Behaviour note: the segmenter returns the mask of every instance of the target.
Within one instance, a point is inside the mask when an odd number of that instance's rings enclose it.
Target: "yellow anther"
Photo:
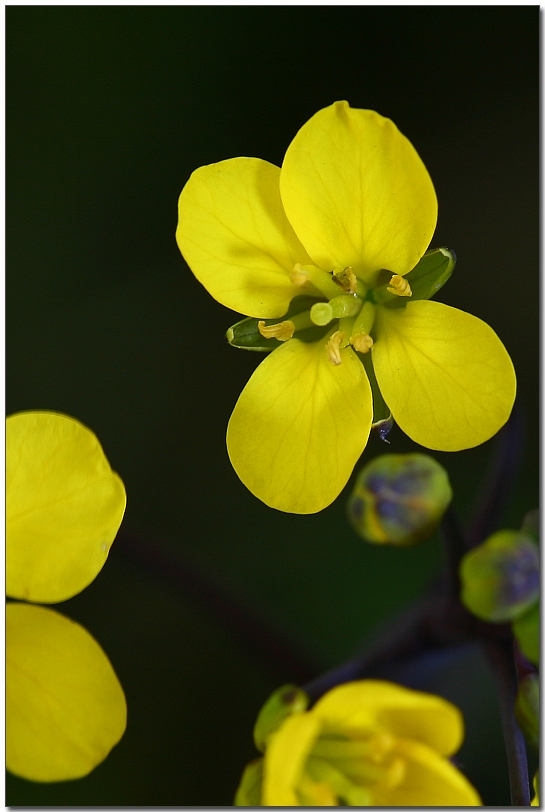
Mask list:
[[[409,297],[413,294],[409,283],[402,276],[395,274],[397,275],[393,275],[387,288],[389,292],[399,296]]]
[[[265,321],[258,321],[258,328],[261,335],[265,338],[275,338],[280,341],[286,341],[292,338],[295,330],[295,325],[291,320],[287,320],[275,324],[267,325],[266,326]]]
[[[353,294],[356,293],[357,287],[357,278],[351,266],[344,267],[346,268],[333,271],[333,280],[338,285],[347,293]]]
[[[362,333],[350,337],[350,343],[354,348],[357,351],[363,354],[367,353],[372,347],[374,342],[372,338],[369,334]]]
[[[297,263],[291,272],[289,272],[290,280],[294,285],[301,287],[309,280],[310,276],[308,272],[304,270],[301,264]]]
[[[345,336],[344,332],[336,331],[329,339],[326,346],[329,360],[333,365],[340,365],[342,360],[340,352],[341,344],[343,341]]]

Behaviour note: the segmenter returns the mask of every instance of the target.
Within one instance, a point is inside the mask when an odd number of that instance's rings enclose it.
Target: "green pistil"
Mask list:
[[[334,297],[328,302],[320,302],[313,305],[310,311],[310,317],[313,323],[318,326],[325,326],[335,319],[339,319],[356,316],[359,312],[362,306],[362,301],[357,295],[349,294],[342,294]]]

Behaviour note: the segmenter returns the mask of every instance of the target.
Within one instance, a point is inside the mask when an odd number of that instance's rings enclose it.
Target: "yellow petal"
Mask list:
[[[331,690],[318,701],[312,711],[324,721],[324,731],[358,738],[370,732],[384,731],[398,737],[406,737],[425,743],[441,754],[450,755],[458,749],[463,739],[463,719],[459,709],[441,697],[405,688],[396,684],[377,680],[362,680],[341,685]]]
[[[126,722],[126,705],[123,691],[108,659],[98,644],[84,628],[52,610],[27,604],[11,603],[6,606],[6,758],[8,769],[17,775],[30,780],[48,782],[78,778],[86,775],[105,758],[124,733]]]
[[[300,130],[288,149],[282,167],[280,185],[283,204],[293,228],[316,264],[327,270],[350,265],[362,279],[368,280],[382,267],[402,276],[413,268],[427,249],[436,225],[437,203],[433,185],[425,167],[412,145],[391,121],[370,110],[351,109],[346,102],[337,102],[315,114]]]
[[[510,415],[516,392],[516,377],[510,357],[494,331],[485,323],[472,315],[437,302],[423,300],[408,303],[402,310],[377,307],[376,330],[377,337],[372,351],[373,363],[380,390],[396,422],[410,438],[428,448],[443,451],[456,451],[476,446],[492,437],[505,423]]]
[[[234,310],[251,317],[272,318],[284,315],[292,298],[302,292],[290,280],[289,274],[297,263],[310,264],[310,260],[286,218],[279,194],[279,168],[263,160],[241,157],[198,168],[184,187],[179,200],[179,218],[176,236],[179,248],[194,274],[217,301]]]
[[[333,502],[346,483],[367,441],[372,421],[372,398],[370,386],[362,364],[350,348],[340,350],[342,363],[333,365],[328,358],[324,341],[305,343],[292,338],[269,355],[256,370],[240,396],[229,422],[227,437],[229,456],[237,474],[250,491],[269,506],[283,511],[303,514],[317,512]]]
[[[42,412],[26,412],[9,416],[6,423],[6,571],[7,592],[10,596],[32,601],[50,603],[64,600],[78,593],[94,579],[103,566],[122,519],[126,503],[125,490],[119,477],[112,471],[95,435],[76,420],[61,414]]]
[[[315,741],[319,735],[321,724],[319,719],[310,713],[293,714],[286,720],[272,738],[265,755],[262,806],[298,806],[299,804],[295,791],[304,768],[305,762]]]
[[[393,753],[402,757],[406,765],[406,774],[404,779],[398,786],[389,790],[382,788],[378,790],[377,805],[392,807],[416,806],[421,807],[452,807],[481,806],[482,802],[476,790],[456,767],[427,746],[416,741],[397,741]]]

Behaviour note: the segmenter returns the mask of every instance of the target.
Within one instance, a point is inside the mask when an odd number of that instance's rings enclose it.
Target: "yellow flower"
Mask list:
[[[267,505],[287,512],[313,513],[329,505],[342,490],[366,444],[373,419],[372,384],[376,376],[381,395],[396,422],[415,441],[430,449],[452,451],[473,447],[490,438],[508,420],[517,385],[511,359],[493,330],[480,319],[429,299],[437,289],[415,295],[405,277],[424,255],[436,227],[437,203],[432,181],[414,148],[391,121],[370,110],[351,109],[346,102],[338,102],[316,113],[298,132],[287,151],[281,169],[261,159],[237,158],[202,167],[194,172],[180,195],[177,242],[194,275],[221,304],[259,320],[259,333],[277,345],[255,371],[236,404],[228,426],[227,441],[231,462],[244,484]],[[315,297],[310,310],[284,318],[293,299],[303,294]],[[320,327],[323,333],[316,341],[309,340],[309,329]]]
[[[410,690],[388,682],[366,680],[341,685],[331,690],[308,712],[297,711],[288,716],[268,738],[263,759],[253,762],[246,768],[235,801],[236,805],[247,806],[480,806],[481,801],[476,791],[462,774],[448,759],[459,747],[463,738],[463,719],[457,708],[440,697]]]
[[[105,561],[124,514],[126,499],[123,483],[111,469],[94,434],[71,417],[49,412],[26,412],[10,416],[6,423],[6,580],[8,596],[26,601],[52,603],[63,601],[81,591],[97,576]],[[50,609],[25,603],[10,602],[6,607],[6,762],[9,770],[25,779],[48,782],[72,779],[86,775],[104,759],[123,734],[126,724],[126,705],[123,691],[106,655],[85,628]]]

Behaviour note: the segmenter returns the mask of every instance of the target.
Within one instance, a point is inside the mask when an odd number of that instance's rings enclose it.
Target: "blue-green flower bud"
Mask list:
[[[530,538],[519,531],[504,530],[491,535],[483,544],[467,553],[463,558],[460,569],[462,584],[461,600],[468,609],[479,618],[495,622],[504,622],[513,620],[528,610],[537,599],[539,594],[539,554],[537,546]]]
[[[285,719],[294,713],[306,711],[310,701],[308,695],[295,685],[287,684],[276,690],[269,698],[259,713],[254,729],[254,741],[258,750],[264,752],[271,734],[275,732]]]
[[[351,524],[360,536],[373,543],[409,546],[429,538],[436,529],[452,497],[452,492],[446,471],[434,459],[427,455],[416,453],[412,454],[386,454],[375,459],[363,468],[358,476],[348,504],[348,514]]]
[[[537,673],[531,673],[525,675],[520,681],[515,706],[515,713],[517,721],[528,743],[536,749],[539,749],[539,677]]]

